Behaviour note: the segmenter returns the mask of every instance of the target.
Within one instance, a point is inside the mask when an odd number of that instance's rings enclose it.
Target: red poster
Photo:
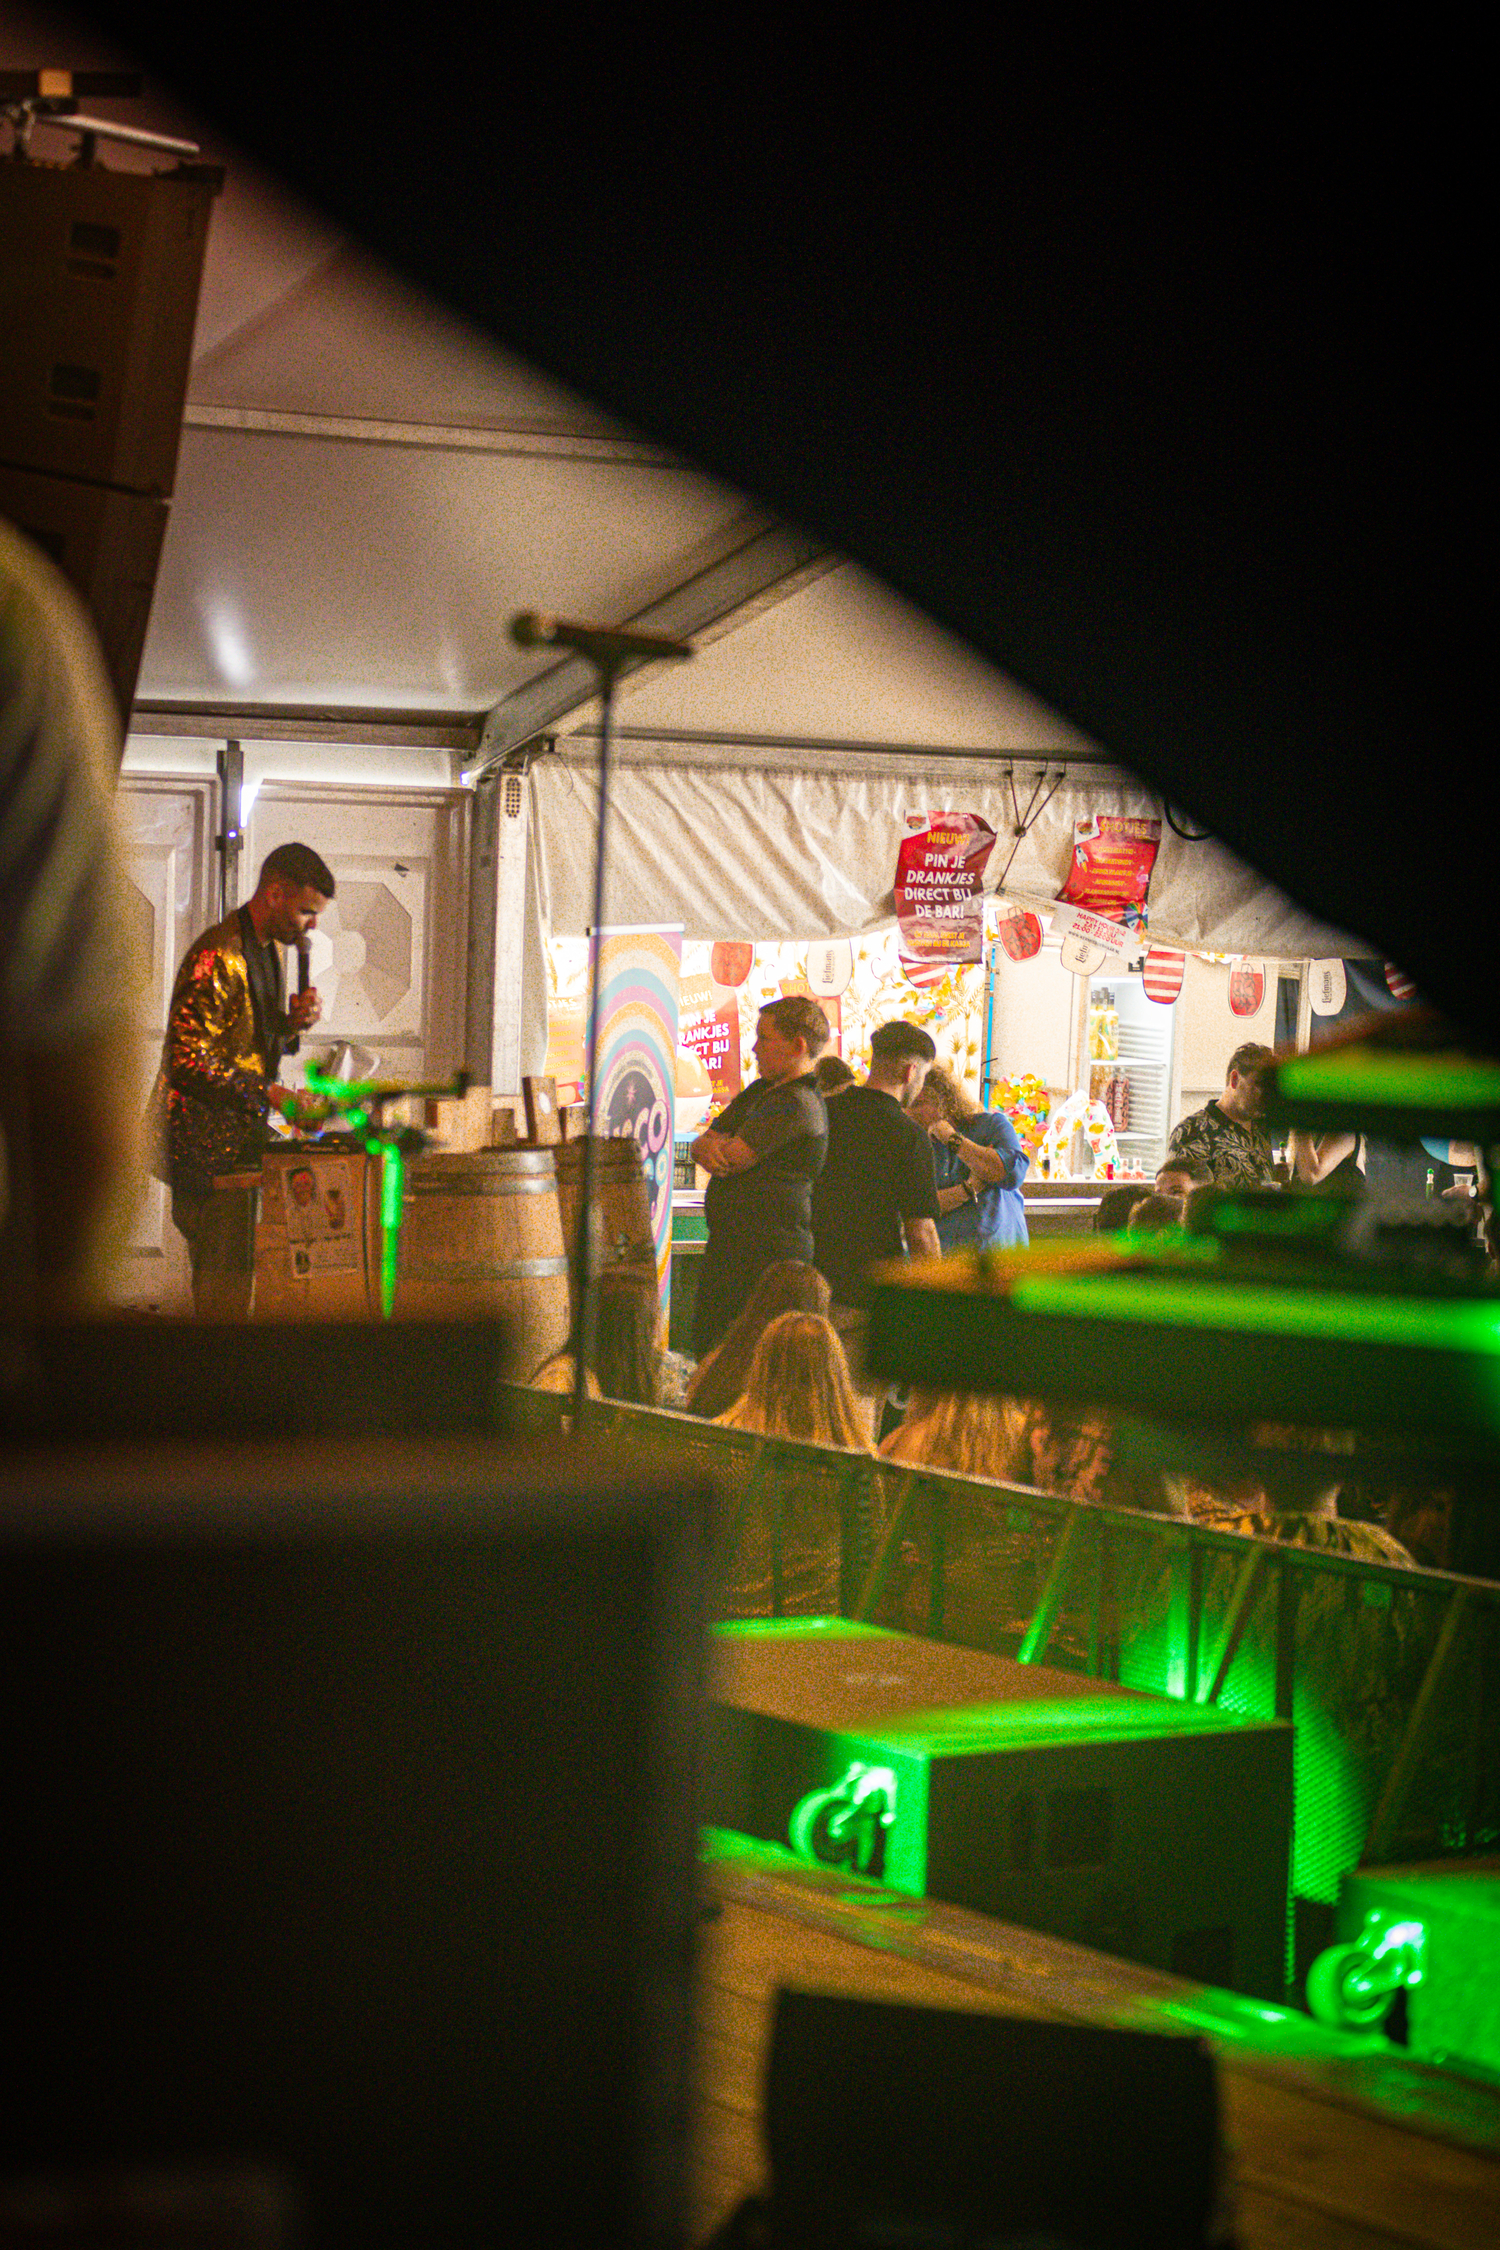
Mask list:
[[[709,978],[693,975],[682,980],[679,993],[679,1049],[698,1058],[709,1078],[711,1110],[716,1111],[742,1089],[738,999],[718,999]]]
[[[894,896],[904,967],[944,968],[983,960],[984,871],[996,834],[979,816],[964,813],[908,815],[909,833],[899,846]]]
[[[1149,884],[1160,841],[1160,820],[1100,814],[1076,819],[1074,826],[1074,845],[1068,879],[1059,896],[1060,901],[1086,907],[1129,929],[1144,929]]]

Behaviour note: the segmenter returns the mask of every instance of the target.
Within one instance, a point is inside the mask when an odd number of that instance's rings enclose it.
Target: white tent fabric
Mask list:
[[[1015,762],[1012,789],[1003,760],[943,759],[915,772],[910,757],[628,740],[617,745],[611,788],[606,921],[619,924],[682,923],[687,939],[794,940],[867,933],[890,921],[896,856],[908,815],[960,811],[978,814],[998,831],[986,878],[989,889],[1045,914],[1067,879],[1075,818],[1102,812],[1161,819],[1161,801],[1116,769]],[[1355,940],[1314,920],[1213,840],[1187,842],[1165,822],[1148,898],[1152,942],[1187,949],[1296,960],[1358,951]],[[581,935],[591,923],[598,814],[597,743],[575,735],[531,768],[526,1013],[522,1043],[528,1069],[539,1069],[546,1044],[546,980],[531,973],[547,935]],[[1015,823],[1034,800],[1037,815],[1017,841]]]
[[[867,932],[889,920],[896,854],[909,814],[963,811],[980,815],[998,831],[986,882],[1012,900],[1045,908],[1066,880],[1075,818],[1100,811],[1161,819],[1161,801],[1117,770],[1099,767],[1064,769],[1017,762],[1013,793],[997,761],[944,760],[921,774],[899,758],[631,741],[618,745],[611,797],[607,918],[621,923],[682,922],[689,938],[802,939]],[[1186,842],[1164,823],[1148,904],[1151,938],[1167,946],[1288,958],[1339,954],[1353,942],[1306,915],[1216,841]],[[574,736],[532,767],[533,846],[540,911],[551,932],[580,934],[590,921],[598,812],[597,745]],[[1035,792],[1048,801],[1018,843],[1012,829]]]

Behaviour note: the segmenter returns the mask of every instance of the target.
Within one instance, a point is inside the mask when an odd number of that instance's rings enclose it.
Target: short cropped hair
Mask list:
[[[779,1034],[789,1041],[803,1040],[810,1058],[820,1057],[831,1042],[831,1030],[827,1017],[815,999],[805,995],[793,994],[772,1001],[759,1011],[760,1017],[768,1017]]]
[[[882,1064],[901,1064],[911,1061],[934,1062],[937,1051],[935,1043],[926,1030],[903,1019],[898,1019],[881,1024],[872,1035],[870,1049],[873,1059]]]
[[[1181,1198],[1166,1194],[1149,1193],[1136,1202],[1129,1213],[1129,1227],[1132,1232],[1157,1231],[1182,1226],[1184,1219],[1184,1204]]]
[[[263,861],[258,878],[258,888],[263,888],[269,880],[278,880],[297,889],[312,888],[327,899],[333,899],[336,889],[335,878],[323,859],[310,847],[297,841],[277,846]]]
[[[1212,1184],[1212,1173],[1195,1159],[1186,1156],[1168,1154],[1157,1168],[1157,1178],[1164,1172],[1186,1176],[1194,1187]]]
[[[1093,1230],[1097,1233],[1113,1233],[1122,1231],[1127,1227],[1134,1205],[1143,1199],[1143,1190],[1140,1181],[1106,1186],[1094,1215]]]
[[[1242,1076],[1254,1076],[1274,1061],[1273,1049],[1263,1044],[1248,1041],[1235,1050],[1226,1065],[1225,1080],[1226,1086],[1231,1073],[1237,1072]]]
[[[826,1052],[817,1062],[814,1075],[820,1090],[826,1095],[853,1084],[855,1080],[855,1074],[851,1067],[839,1057]]]

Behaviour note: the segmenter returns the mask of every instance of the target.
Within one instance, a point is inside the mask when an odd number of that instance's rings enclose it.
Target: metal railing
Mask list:
[[[588,1442],[606,1448],[614,1469],[634,1458],[705,1474],[716,1490],[720,1615],[835,1612],[1244,1714],[1295,1723],[1295,1890],[1331,1901],[1340,1875],[1356,1865],[1496,1849],[1500,1842],[1500,1584],[1274,1542],[1191,1522],[719,1427],[683,1415],[604,1402],[591,1408]],[[510,1426],[555,1430],[566,1400],[508,1390]]]

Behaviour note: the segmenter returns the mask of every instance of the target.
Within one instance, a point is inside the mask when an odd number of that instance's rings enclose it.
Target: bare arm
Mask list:
[[[927,1217],[905,1219],[904,1225],[909,1255],[914,1258],[921,1257],[936,1259],[941,1256],[941,1247],[935,1221]]]
[[[968,1188],[964,1185],[955,1185],[938,1189],[937,1193],[940,1213],[945,1215],[964,1204],[968,1199]]]
[[[1293,1156],[1294,1178],[1303,1185],[1317,1185],[1358,1147],[1357,1136],[1352,1133],[1332,1133],[1317,1137],[1295,1130],[1290,1137]]]
[[[740,1172],[752,1167],[760,1161],[756,1152],[737,1135],[723,1135],[709,1129],[694,1142],[692,1151],[695,1162],[717,1177]]]
[[[968,1139],[955,1129],[952,1133],[949,1145],[967,1168],[975,1181],[981,1185],[1008,1184],[1012,1168],[1012,1161],[1005,1152]]]

